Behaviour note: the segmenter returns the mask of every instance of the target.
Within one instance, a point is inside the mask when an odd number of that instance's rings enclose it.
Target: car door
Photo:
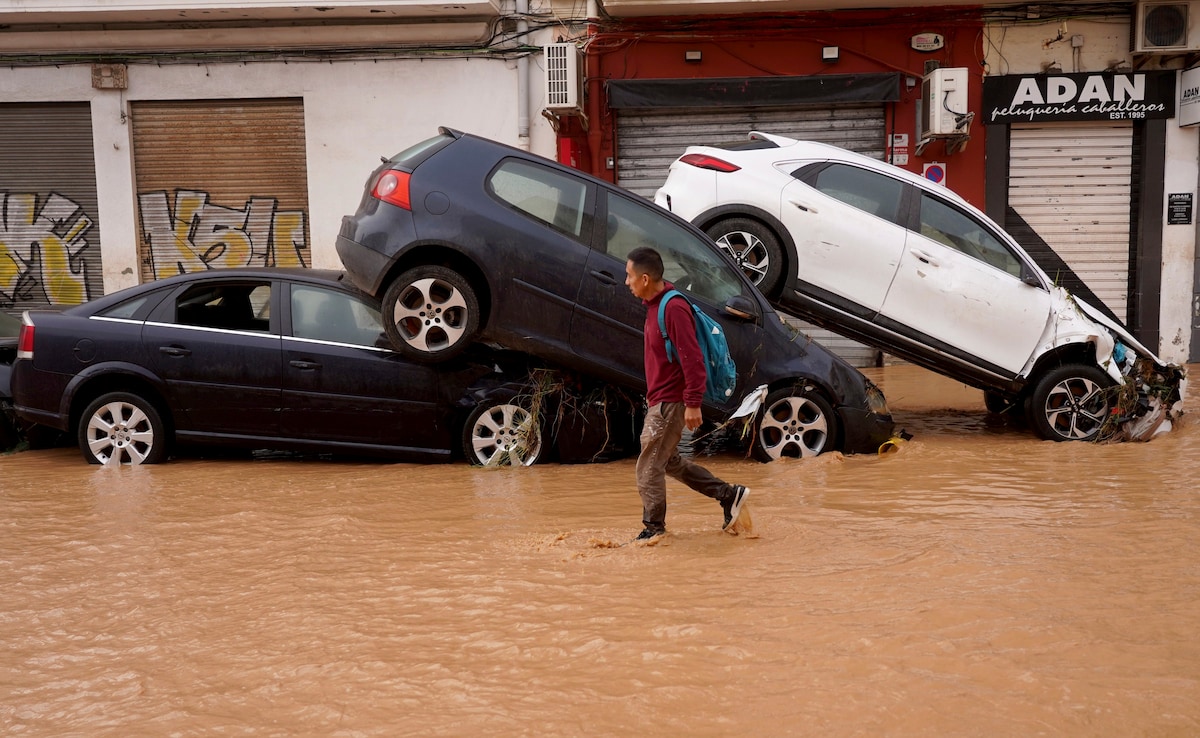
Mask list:
[[[747,326],[732,318],[720,308],[733,296],[746,294],[750,288],[734,265],[719,253],[713,244],[670,218],[658,207],[635,196],[606,190],[601,196],[603,221],[607,227],[589,257],[577,300],[571,335],[572,347],[578,355],[597,366],[610,367],[644,387],[643,329],[647,310],[641,300],[633,296],[624,283],[626,256],[636,247],[644,245],[657,249],[664,261],[664,279],[683,291],[725,327],[733,355],[740,367],[749,366],[749,359],[740,360],[734,347],[735,335],[744,333]]]
[[[780,218],[796,243],[796,270],[801,292],[867,319],[880,309],[901,258],[907,230],[899,223],[904,185],[900,180],[864,168],[842,163],[820,163],[803,167],[792,174],[798,178],[781,191]]]
[[[282,382],[280,337],[274,315],[274,291],[272,281],[241,278],[225,280],[213,279],[182,287],[155,309],[142,330],[143,346],[167,388],[179,431],[227,435],[276,436]]]
[[[1049,293],[1041,287],[1022,282],[1022,261],[986,223],[952,203],[922,191],[919,202],[919,225],[908,233],[903,257],[882,309],[882,317],[900,330],[939,350],[947,352],[994,370],[996,366],[1012,374],[1018,373],[1033,352],[1049,320],[1051,305]]]
[[[593,220],[594,186],[578,176],[532,161],[511,157],[501,160],[487,177],[486,189],[497,205],[477,222],[469,218],[462,225],[464,231],[475,229],[487,242],[479,247],[489,250],[488,281],[495,285],[492,296],[494,309],[488,323],[505,345],[541,355],[562,355],[568,353],[573,302],[588,254]]]
[[[410,362],[391,349],[385,337],[378,307],[354,295],[313,285],[291,283],[288,292],[288,327],[283,338],[284,381],[280,429],[283,436],[310,440],[417,449],[449,450],[450,432],[438,409],[438,369]]]

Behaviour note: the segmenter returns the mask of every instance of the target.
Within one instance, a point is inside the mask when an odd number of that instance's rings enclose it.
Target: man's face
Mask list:
[[[648,274],[638,272],[635,267],[632,261],[627,261],[626,266],[626,276],[625,283],[635,297],[645,300],[647,300],[653,297],[651,285],[652,281]]]

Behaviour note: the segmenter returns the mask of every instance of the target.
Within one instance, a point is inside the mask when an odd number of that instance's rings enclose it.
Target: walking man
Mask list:
[[[700,493],[717,500],[724,511],[723,531],[736,521],[749,490],[743,486],[726,483],[701,466],[680,456],[678,448],[684,428],[694,430],[702,423],[701,404],[707,380],[704,359],[696,337],[694,318],[686,300],[670,300],[665,307],[665,329],[678,355],[678,362],[668,362],[665,343],[658,326],[658,307],[663,295],[674,286],[663,280],[664,263],[658,252],[648,247],[639,247],[630,252],[626,266],[626,284],[634,296],[642,299],[647,309],[644,330],[644,358],[648,408],[640,438],[641,450],[636,467],[636,479],[643,506],[643,530],[635,540],[649,540],[665,534],[666,504],[666,479],[668,475]]]

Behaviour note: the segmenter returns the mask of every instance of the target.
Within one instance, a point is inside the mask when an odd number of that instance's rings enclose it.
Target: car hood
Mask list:
[[[1139,354],[1152,360],[1157,364],[1164,367],[1167,365],[1156,354],[1147,348],[1130,334],[1127,329],[1111,319],[1098,309],[1075,296],[1074,301],[1083,312],[1091,319],[1105,327],[1127,346]]]

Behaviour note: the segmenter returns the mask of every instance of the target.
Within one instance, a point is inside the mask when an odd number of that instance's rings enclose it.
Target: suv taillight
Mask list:
[[[372,190],[372,195],[376,198],[407,210],[411,210],[409,190],[411,174],[394,170],[390,170],[383,173],[377,180]]]
[[[682,157],[680,161],[684,163],[704,169],[708,169],[726,173],[738,171],[741,167],[712,156],[701,154],[689,154]]]
[[[24,359],[33,359],[34,331],[34,325],[26,320],[21,325],[18,336],[18,345],[17,358]]]

